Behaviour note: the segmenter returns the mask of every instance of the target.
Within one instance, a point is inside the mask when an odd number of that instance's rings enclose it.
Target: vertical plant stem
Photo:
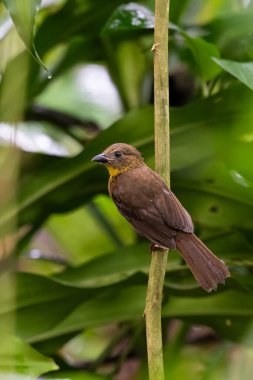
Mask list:
[[[163,177],[169,187],[170,184],[170,140],[169,117],[169,91],[168,87],[169,83],[168,54],[168,24],[169,4],[169,0],[155,0],[155,26],[153,50],[154,54],[154,111],[155,133],[155,160],[157,173]]]
[[[155,109],[154,113],[155,123],[155,154],[156,170],[164,179],[169,187],[170,183],[170,151],[169,128],[169,109],[168,70],[168,28],[169,6],[169,0],[155,0],[155,21],[154,44],[152,49],[154,53],[154,103]],[[145,312],[146,320],[147,350],[148,354],[149,380],[164,380],[164,375],[163,354],[161,320],[161,313],[163,289],[164,278],[166,269],[168,250],[154,250],[152,253],[147,293],[146,306]]]

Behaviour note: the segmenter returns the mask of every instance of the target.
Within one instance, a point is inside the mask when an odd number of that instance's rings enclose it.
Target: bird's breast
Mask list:
[[[114,198],[113,197],[113,195],[116,190],[117,193],[117,190],[119,187],[118,175],[116,176],[110,176],[108,183],[108,190],[110,197]]]
[[[111,198],[115,201],[117,200],[123,202],[128,199],[129,191],[129,186],[131,181],[128,177],[127,172],[123,173],[120,173],[120,174],[116,176],[112,176],[109,178],[108,187],[109,194]],[[131,188],[133,192],[133,187],[131,184]]]

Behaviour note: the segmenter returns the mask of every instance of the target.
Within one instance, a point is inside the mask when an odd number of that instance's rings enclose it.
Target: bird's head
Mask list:
[[[104,164],[108,169],[110,176],[115,176],[132,168],[136,168],[143,165],[143,159],[140,152],[137,149],[130,145],[122,143],[117,143],[112,145],[111,145],[105,149],[102,153],[92,158],[92,161],[98,162]]]

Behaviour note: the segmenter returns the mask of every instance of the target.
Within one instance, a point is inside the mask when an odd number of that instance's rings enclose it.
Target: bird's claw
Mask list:
[[[154,243],[153,242],[150,246],[150,253],[151,255],[153,251],[162,251],[167,250],[167,248],[162,246],[160,246]]]

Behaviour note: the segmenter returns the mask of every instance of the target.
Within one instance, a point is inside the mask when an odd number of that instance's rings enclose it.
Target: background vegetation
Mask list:
[[[147,379],[147,370],[143,313],[149,264],[148,243],[135,235],[131,228],[118,213],[107,195],[107,173],[89,160],[112,142],[126,142],[139,147],[149,165],[153,166],[153,85],[151,48],[153,41],[153,1],[91,0],[3,0],[0,4],[0,159],[1,173],[0,182],[1,283],[0,302],[0,379],[33,379],[37,377],[77,380],[114,379]],[[170,252],[165,283],[163,315],[166,379],[251,379],[253,366],[253,278],[252,274],[253,252],[253,2],[249,0],[171,0],[170,41],[170,79],[172,188],[193,217],[197,232],[210,248],[229,265],[233,277],[218,292],[210,295],[201,290],[176,252]],[[41,66],[41,58],[48,70]]]

